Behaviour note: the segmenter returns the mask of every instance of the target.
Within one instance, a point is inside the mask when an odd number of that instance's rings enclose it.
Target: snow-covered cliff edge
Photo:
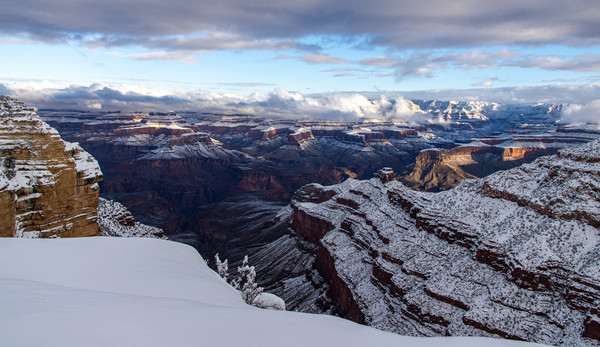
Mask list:
[[[71,239],[0,239],[0,328],[1,344],[8,346],[167,346],[333,346],[439,346],[520,346],[520,343],[496,339],[464,338],[423,339],[406,337],[380,331],[334,317],[261,309],[246,305],[237,292],[208,267],[198,253],[191,247],[173,242],[147,238],[118,238],[94,237]]]

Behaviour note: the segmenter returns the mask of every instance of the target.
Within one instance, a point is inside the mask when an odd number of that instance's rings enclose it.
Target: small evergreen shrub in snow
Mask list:
[[[217,269],[217,273],[227,282],[229,282],[228,279],[228,262],[227,258],[223,263],[220,259],[217,252],[215,256],[215,260]]]
[[[231,281],[231,284],[241,293],[242,297],[246,302],[250,304],[254,304],[254,300],[257,296],[263,292],[263,288],[258,286],[255,280],[256,276],[255,267],[248,265],[248,256],[246,255],[243,261],[242,266],[238,267],[237,270],[239,277]]]
[[[221,261],[217,253],[215,259],[218,274],[226,281],[232,285],[235,289],[239,291],[245,302],[252,305],[263,308],[270,308],[282,310],[285,310],[285,303],[281,298],[269,293],[263,293],[263,288],[258,286],[256,282],[256,275],[255,266],[248,266],[248,256],[246,255],[243,260],[242,265],[237,268],[238,277],[234,279],[229,279],[229,275],[228,260]]]

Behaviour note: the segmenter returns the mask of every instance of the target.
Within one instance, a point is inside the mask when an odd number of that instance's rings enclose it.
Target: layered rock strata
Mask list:
[[[386,330],[411,335],[464,335],[493,336],[567,346],[598,345],[600,292],[600,139],[586,145],[559,151],[557,155],[542,158],[520,167],[491,175],[484,179],[464,181],[454,189],[434,194],[410,190],[390,177],[389,169],[368,181],[349,180],[334,186],[307,185],[297,192],[292,200],[293,216],[292,226],[296,234],[316,248],[311,266],[325,279],[334,311],[348,318]]]
[[[9,237],[15,236],[26,237],[70,237],[99,235],[96,210],[99,196],[98,182],[102,180],[102,174],[96,160],[76,143],[63,141],[57,131],[41,120],[36,114],[36,110],[8,97],[0,97],[0,236]]]
[[[462,180],[472,178],[482,178],[496,171],[509,169],[532,161],[541,156],[554,154],[560,149],[585,143],[600,137],[600,127],[589,125],[576,127],[561,127],[554,132],[532,135],[518,135],[511,139],[503,138],[484,138],[449,149],[429,149],[423,150],[416,156],[414,165],[409,172],[400,178],[404,184],[414,189],[426,191],[437,191],[450,189],[459,184]],[[565,137],[561,134],[571,134]]]

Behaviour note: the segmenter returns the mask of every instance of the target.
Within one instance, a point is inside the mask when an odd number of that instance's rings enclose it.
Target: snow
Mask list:
[[[134,221],[134,225],[124,225],[119,222],[120,217],[121,220],[129,218],[133,221],[133,217],[125,206],[115,201],[105,199],[100,196],[98,203],[97,213],[98,217],[98,223],[102,236],[131,237],[139,237],[162,238],[167,239],[163,235],[163,230],[159,228],[147,225]]]
[[[94,179],[102,175],[97,162],[92,156],[81,148],[78,143],[63,141],[57,131],[39,118],[36,113],[36,109],[28,107],[24,104],[12,98],[0,96],[0,150],[3,154],[3,158],[0,158],[2,174],[0,180],[0,187],[16,191],[20,189],[31,190],[37,189],[38,185],[52,185],[56,183],[60,171],[70,169],[66,162],[73,162],[80,178],[87,179]],[[54,141],[60,142],[64,145],[65,161],[61,157],[50,158],[46,152]],[[14,161],[10,163],[4,161],[10,158]]]
[[[96,159],[92,155],[85,151],[75,142],[73,158],[75,159],[76,171],[81,174],[83,179],[89,179],[103,176],[102,175],[102,172],[98,163]]]
[[[286,308],[285,301],[279,297],[273,294],[265,292],[261,292],[253,301],[253,305],[263,308],[281,310],[285,310]]]
[[[292,136],[297,135],[304,134],[302,133],[307,133],[311,132],[311,129],[307,127],[299,127],[295,132],[291,133]]]
[[[534,345],[515,341],[481,338],[422,338],[406,337],[380,331],[330,316],[259,309],[245,304],[237,292],[208,267],[198,253],[191,247],[173,242],[155,239],[93,237],[73,239],[0,239],[0,334],[4,346],[237,346],[241,345],[258,346],[365,346],[369,345],[398,346],[514,346]]]

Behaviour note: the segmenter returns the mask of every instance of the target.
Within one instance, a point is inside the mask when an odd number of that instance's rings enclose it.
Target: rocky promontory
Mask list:
[[[24,237],[71,237],[100,235],[97,220],[97,207],[99,195],[98,183],[103,177],[96,160],[76,143],[63,141],[58,132],[40,119],[35,110],[9,97],[0,97],[0,236],[7,237],[17,236]]]

